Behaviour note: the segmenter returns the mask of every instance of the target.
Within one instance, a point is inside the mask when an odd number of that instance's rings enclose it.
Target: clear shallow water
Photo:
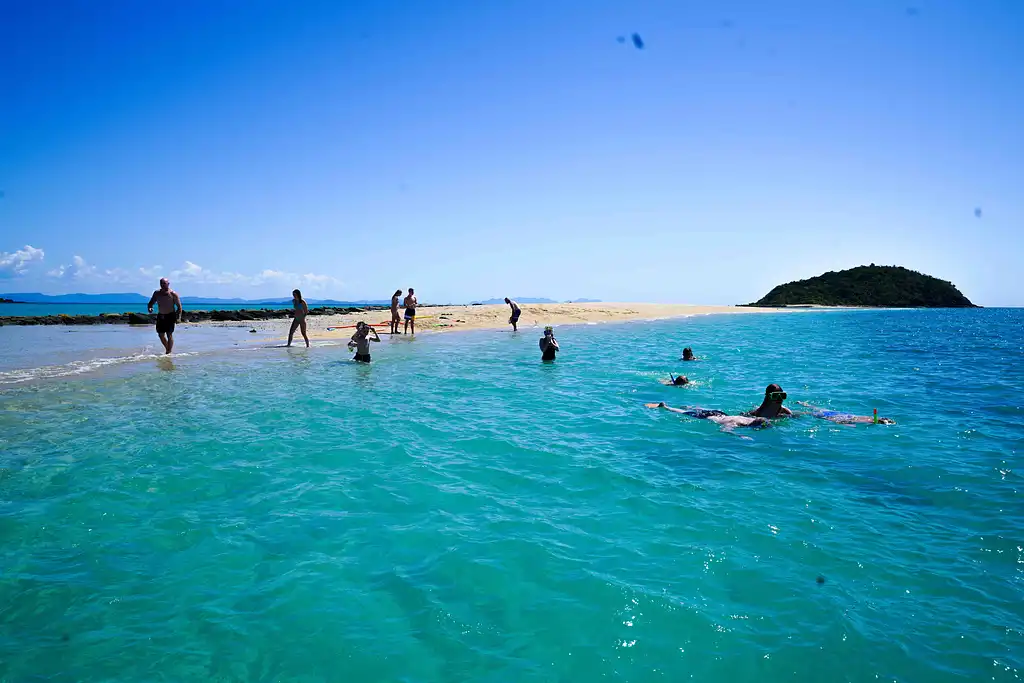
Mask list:
[[[432,681],[506,680],[899,681],[1019,680],[1024,666],[1024,513],[1021,473],[1024,311],[985,310],[864,312],[710,317],[642,324],[568,327],[557,330],[564,352],[554,365],[539,364],[535,331],[464,333],[397,339],[373,346],[374,364],[357,367],[340,347],[207,352],[166,361],[144,360],[80,377],[0,387],[0,680]],[[645,401],[684,402],[736,411],[750,407],[773,380],[798,399],[899,419],[897,427],[841,427],[809,418],[791,419],[743,440],[708,423],[642,408]],[[696,386],[678,389],[657,384],[670,371],[685,371]],[[676,359],[686,343],[707,360],[685,365]]]

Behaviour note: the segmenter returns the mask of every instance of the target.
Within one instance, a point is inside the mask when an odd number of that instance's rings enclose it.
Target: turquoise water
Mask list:
[[[1019,681],[1024,668],[1023,313],[1021,310],[844,312],[702,317],[638,324],[558,328],[563,353],[553,365],[538,362],[537,332],[468,332],[388,340],[373,347],[373,365],[353,365],[342,347],[214,349],[168,361],[144,358],[68,378],[0,386],[0,680],[166,681]],[[768,382],[779,382],[794,399],[894,417],[899,425],[842,427],[804,416],[743,438],[708,423],[643,408],[643,402],[664,400],[739,411],[756,403]],[[695,385],[678,389],[657,383],[671,371],[685,371]],[[677,360],[685,343],[706,360],[685,365]],[[0,355],[18,341],[0,329]]]

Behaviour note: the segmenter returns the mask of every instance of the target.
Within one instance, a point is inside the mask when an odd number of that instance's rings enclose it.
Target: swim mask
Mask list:
[[[787,397],[787,393],[783,391],[777,391],[766,394],[767,399],[774,402],[774,401],[783,402]]]

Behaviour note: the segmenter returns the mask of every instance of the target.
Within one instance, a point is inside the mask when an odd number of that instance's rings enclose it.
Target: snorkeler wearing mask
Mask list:
[[[782,417],[789,417],[793,415],[792,411],[783,405],[787,395],[778,384],[771,384],[767,386],[762,404],[755,409],[743,414],[752,417],[763,417],[768,419],[772,419]]]

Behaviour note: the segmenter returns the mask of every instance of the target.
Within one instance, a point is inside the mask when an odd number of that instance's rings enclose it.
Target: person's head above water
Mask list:
[[[543,331],[544,336],[553,336],[553,328],[549,326],[544,328],[544,333]]]
[[[161,278],[159,282],[160,286],[161,291],[167,291],[169,288],[170,281],[166,278]]]
[[[694,360],[694,355],[691,347],[685,347],[683,350],[683,354],[682,356],[683,360]]]
[[[689,381],[687,377],[683,375],[679,375],[672,378],[672,385],[679,386],[684,385],[688,383]]]
[[[789,409],[783,406],[783,402],[786,400],[787,396],[786,392],[782,390],[781,386],[773,383],[767,386],[762,404],[747,415],[772,419],[781,416],[789,416],[793,414]]]

